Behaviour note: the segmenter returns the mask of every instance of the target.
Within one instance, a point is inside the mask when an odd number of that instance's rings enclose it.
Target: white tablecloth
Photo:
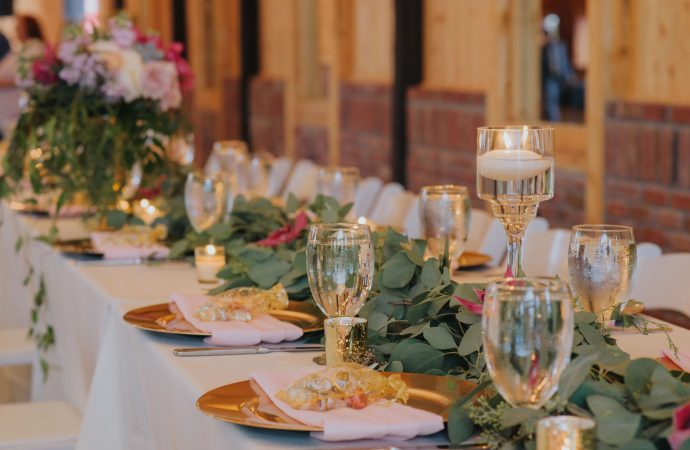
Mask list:
[[[45,317],[55,328],[56,344],[47,357],[53,366],[45,391],[46,398],[68,400],[83,412],[84,417],[78,444],[79,449],[221,449],[344,448],[344,444],[328,444],[312,439],[306,434],[253,429],[220,422],[204,415],[195,408],[196,399],[209,389],[245,379],[255,370],[283,370],[310,363],[315,353],[179,358],[172,355],[172,348],[201,345],[198,339],[153,334],[130,327],[121,319],[124,313],[133,308],[167,301],[170,292],[202,292],[202,286],[197,283],[193,269],[184,263],[165,263],[141,266],[80,266],[64,258],[44,244],[27,239],[18,256],[13,248],[18,235],[26,236],[38,229],[47,230],[49,221],[20,217],[3,206],[0,247],[0,326],[28,325],[31,300],[30,292],[20,284],[28,269],[27,259],[45,276],[47,287],[47,306]],[[666,339],[661,333],[645,337],[637,335],[621,336],[621,347],[635,356],[656,356]],[[64,221],[60,226],[62,236],[72,238],[86,234],[78,221]],[[690,342],[690,331],[676,331],[672,334],[679,345]],[[440,434],[429,438],[414,440],[420,444],[445,441],[445,436]],[[475,281],[484,275],[470,272],[459,280]],[[356,443],[360,448],[367,444]]]

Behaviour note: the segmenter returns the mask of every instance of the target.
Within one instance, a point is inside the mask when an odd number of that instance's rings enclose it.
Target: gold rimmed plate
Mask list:
[[[301,431],[322,431],[321,428],[307,425],[287,417],[281,412],[268,400],[259,396],[252,387],[252,381],[247,380],[230,384],[211,390],[200,397],[197,401],[197,408],[205,414],[222,421],[246,426],[278,430]],[[469,393],[477,386],[473,383],[451,377],[406,373],[401,373],[402,378],[408,386],[410,397],[407,405],[441,415],[446,422],[450,407],[455,400]],[[393,373],[382,373],[388,377]]]
[[[479,267],[485,265],[491,261],[491,257],[485,254],[474,252],[467,251],[463,252],[459,259],[459,268],[463,269]]]
[[[103,259],[104,255],[103,253],[99,252],[93,248],[91,240],[88,238],[83,239],[67,240],[59,240],[54,243],[54,247],[66,257],[79,260]]]
[[[138,328],[161,333],[194,336],[210,336],[210,334],[199,331],[171,330],[165,329],[165,325],[176,317],[170,312],[168,303],[162,303],[134,309],[126,313],[123,318],[127,323]],[[270,314],[277,319],[293,324],[301,328],[306,333],[323,330],[323,316],[318,308],[310,302],[304,301],[290,301],[288,309],[284,310],[272,311]]]

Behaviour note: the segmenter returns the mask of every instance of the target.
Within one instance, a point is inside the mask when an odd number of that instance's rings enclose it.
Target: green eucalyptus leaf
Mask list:
[[[510,428],[520,424],[528,420],[544,416],[544,414],[541,410],[524,407],[514,407],[503,410],[500,419],[501,428]]]
[[[428,289],[432,288],[438,284],[441,278],[441,272],[439,269],[439,265],[437,260],[433,259],[429,259],[424,263],[421,274],[420,279],[422,284]]]
[[[568,400],[589,376],[590,370],[596,361],[598,355],[594,354],[592,354],[585,356],[580,356],[574,359],[566,368],[561,376],[559,383],[558,395],[564,400]]]
[[[368,318],[368,330],[372,331],[385,334],[387,330],[386,330],[389,317],[380,312],[373,312]]]
[[[452,335],[448,329],[441,326],[431,327],[423,329],[423,336],[432,347],[441,350],[455,348],[457,345]]]
[[[601,395],[592,395],[587,398],[587,404],[590,410],[594,413],[597,423],[597,435],[598,439],[605,443],[613,445],[623,445],[634,439],[639,429],[642,418],[640,414],[633,413],[627,410],[622,404],[615,400]]]
[[[651,441],[642,439],[635,439],[620,447],[621,450],[655,450],[656,446]]]
[[[469,326],[469,327],[463,336],[460,343],[458,347],[458,354],[462,356],[466,356],[470,354],[480,350],[482,344],[481,323],[476,323]]]
[[[403,288],[408,284],[414,275],[416,270],[416,265],[410,261],[408,257],[403,253],[397,253],[381,267],[383,273],[382,280],[384,286],[390,288]]]
[[[281,277],[287,273],[290,269],[291,265],[285,261],[273,259],[274,260],[269,260],[255,266],[250,269],[247,274],[250,279],[256,283],[261,289],[269,289],[275,285]]]
[[[392,361],[386,368],[387,373],[388,372],[403,372],[403,366],[401,362],[399,361]]]

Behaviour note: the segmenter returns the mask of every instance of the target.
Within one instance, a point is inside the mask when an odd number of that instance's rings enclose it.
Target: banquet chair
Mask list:
[[[31,365],[31,397],[32,401],[42,398],[42,391],[43,383],[41,377],[40,361],[38,350],[34,341],[27,337],[29,331],[25,328],[10,328],[6,329],[0,329],[0,367],[22,366],[27,365]]]
[[[491,260],[488,265],[494,267],[501,265],[504,261],[507,249],[507,239],[504,227],[498,219],[494,218],[490,223],[482,240],[482,243],[478,251],[491,257]],[[548,227],[548,221],[541,217],[536,217],[528,225],[523,238],[523,243],[529,240],[530,234],[545,231]]]
[[[418,239],[423,238],[423,228],[420,217],[419,210],[419,198],[420,197],[416,196],[410,206],[405,218],[404,225],[405,234],[410,238],[414,239]]]
[[[667,253],[659,256],[639,259],[637,266],[634,285],[630,296],[635,299],[644,302],[646,307],[675,308],[690,316],[690,279],[687,275],[687,269],[690,264],[690,253]]]
[[[388,213],[388,207],[393,199],[400,193],[404,192],[404,188],[400,184],[392,182],[384,185],[369,212],[367,217],[377,224],[386,225],[384,222]]]
[[[477,252],[480,250],[485,234],[486,234],[493,219],[491,215],[485,211],[480,209],[473,209],[471,211],[467,242],[465,248],[469,251]]]
[[[371,210],[383,185],[383,181],[377,177],[369,177],[360,181],[356,191],[353,209],[355,217],[367,217]]]
[[[214,152],[211,152],[208,158],[204,167],[204,173],[209,176],[215,175],[215,174],[219,173],[221,169],[219,160]]]
[[[567,259],[571,230],[555,228],[543,231],[535,231],[526,236],[524,243],[523,258],[523,268],[525,273],[530,276],[545,276],[552,277],[557,275],[562,278],[567,276]]]
[[[644,242],[637,244],[637,259],[638,261],[649,258],[654,258],[658,257],[662,255],[662,251],[661,247],[656,244],[648,242]]]
[[[399,231],[404,231],[406,217],[412,206],[415,201],[416,197],[413,193],[407,191],[403,191],[392,195],[389,201],[381,206],[376,212],[376,219],[371,218],[376,224],[387,227],[389,226]]]
[[[290,169],[292,168],[292,159],[288,157],[282,157],[276,159],[273,163],[270,171],[266,195],[270,198],[280,196],[286,183],[288,177],[290,173]]]
[[[25,450],[70,450],[75,448],[81,422],[81,416],[77,409],[68,403],[60,401],[51,401],[47,402],[17,403],[0,404],[0,449]]]
[[[316,187],[319,168],[313,161],[306,159],[300,159],[295,165],[289,177],[283,193],[283,199],[286,200],[291,193],[301,201],[312,201],[316,196]]]

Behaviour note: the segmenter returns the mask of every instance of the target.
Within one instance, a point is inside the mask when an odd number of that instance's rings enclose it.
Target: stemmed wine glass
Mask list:
[[[307,272],[309,285],[316,303],[327,318],[325,322],[326,350],[326,362],[328,366],[337,364],[347,359],[348,355],[361,353],[365,347],[366,320],[354,317],[364,305],[372,285],[374,270],[374,252],[370,228],[366,225],[349,223],[318,223],[310,226],[307,247]]]
[[[246,164],[244,170],[237,171],[238,191],[246,194],[251,197],[255,197],[266,196],[268,189],[270,172],[275,159],[272,154],[265,152],[257,152],[252,155],[250,160]]]
[[[219,221],[225,211],[226,191],[225,186],[220,180],[215,177],[196,172],[190,172],[185,183],[185,205],[188,217],[193,228],[200,233],[208,229]]]
[[[508,278],[489,285],[486,292],[482,316],[483,344],[488,370],[497,389],[506,401],[516,407],[540,408],[556,393],[561,373],[569,363],[573,338],[573,320],[572,295],[567,285],[556,278]]]
[[[166,153],[169,159],[183,166],[191,165],[194,160],[194,137],[193,133],[183,134],[185,133],[179,133],[171,137],[166,148]]]
[[[420,219],[429,250],[432,255],[442,260],[447,247],[451,271],[455,270],[459,264],[459,258],[463,251],[468,237],[468,229],[471,207],[467,187],[454,185],[423,186],[420,191],[419,211]]]
[[[325,167],[320,169],[317,180],[317,192],[323,195],[333,197],[342,205],[354,202],[357,189],[360,179],[360,172],[358,168],[354,167],[341,167]]]
[[[637,253],[633,230],[630,226],[610,225],[576,225],[572,230],[568,256],[568,269],[571,286],[582,307],[588,311],[595,312],[602,323],[608,322],[615,305],[625,300],[630,290],[636,265]]]
[[[515,276],[522,274],[522,241],[525,229],[529,223],[536,215],[539,203],[554,197],[553,127],[509,126],[506,127],[482,127],[478,129],[477,158],[477,190],[479,198],[491,202],[493,213],[502,223],[506,231],[508,239],[508,267]]]

